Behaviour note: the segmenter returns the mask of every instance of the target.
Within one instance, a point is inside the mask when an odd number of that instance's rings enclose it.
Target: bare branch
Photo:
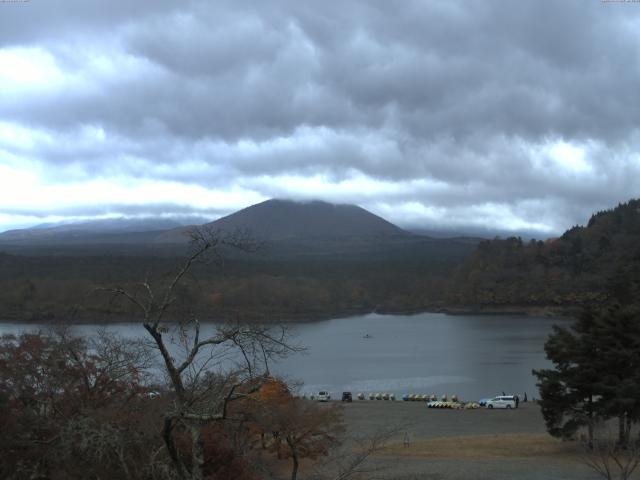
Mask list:
[[[604,479],[609,480],[617,479],[624,480],[629,480],[640,464],[640,446],[637,441],[631,442],[625,446],[620,445],[610,437],[594,440],[592,448],[584,446],[581,457],[584,464],[590,468]]]
[[[133,295],[123,288],[121,287],[115,287],[111,288],[97,288],[92,291],[100,291],[113,293],[114,297],[123,297],[127,300],[132,304],[140,309],[144,316],[145,322],[148,318],[150,313],[150,305],[145,305],[141,302]]]

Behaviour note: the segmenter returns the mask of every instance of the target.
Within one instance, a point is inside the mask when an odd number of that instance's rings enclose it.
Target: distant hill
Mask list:
[[[389,238],[395,236],[406,236],[411,235],[389,222],[356,205],[342,204],[338,205],[320,201],[299,202],[288,200],[272,199],[251,206],[207,224],[207,227],[217,230],[231,232],[238,230],[246,230],[257,239],[276,242],[296,240],[343,239],[350,237]],[[157,242],[173,242],[179,240],[185,230],[178,229],[159,236]]]
[[[9,230],[0,234],[0,243],[23,244],[82,244],[105,243],[138,243],[152,240],[160,232],[182,227],[185,223],[172,219],[148,217],[150,218],[122,218],[85,221],[62,224],[46,224],[24,229]]]
[[[437,229],[415,228],[410,228],[407,230],[414,234],[426,236],[433,238],[464,238],[478,242],[487,239],[516,237],[520,237],[524,240],[537,239],[546,239],[553,235],[546,232],[526,230],[515,231],[496,229],[473,227],[468,227],[459,229]]]
[[[490,308],[512,305],[577,307],[614,298],[627,302],[640,298],[640,200],[631,200],[612,209],[596,213],[591,217],[586,226],[575,226],[556,239],[525,242],[516,237],[500,240],[483,241],[460,268],[452,284],[448,302],[454,304],[480,306]]]
[[[288,200],[272,199],[246,208],[204,226],[215,231],[229,232],[244,231],[264,245],[259,254],[262,258],[281,259],[310,259],[327,258],[349,260],[387,261],[414,258],[428,258],[446,261],[460,261],[469,254],[478,241],[474,239],[435,239],[410,233],[358,206],[346,204],[333,204],[321,201],[300,202]],[[153,242],[157,245],[187,242],[189,227],[162,232]],[[235,255],[232,250],[225,255]]]

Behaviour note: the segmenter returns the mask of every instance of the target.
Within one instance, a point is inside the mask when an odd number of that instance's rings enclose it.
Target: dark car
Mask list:
[[[345,402],[352,402],[352,393],[350,392],[343,392],[342,395],[342,401]]]

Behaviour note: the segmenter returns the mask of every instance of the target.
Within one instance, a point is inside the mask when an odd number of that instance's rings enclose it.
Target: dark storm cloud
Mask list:
[[[638,194],[640,104],[633,100],[640,80],[639,5],[594,1],[496,1],[312,2],[125,2],[91,3],[78,0],[0,6],[0,45],[6,49],[36,50],[51,59],[59,78],[47,87],[0,92],[0,121],[38,133],[45,140],[2,145],[0,135],[0,153],[38,161],[48,179],[76,181],[97,176],[170,180],[217,189],[235,185],[268,196],[316,196],[364,204],[403,223],[443,220],[453,211],[462,223],[475,221],[478,209],[487,212],[487,223],[535,225],[553,232],[584,220],[591,212]],[[324,184],[315,189],[295,186],[295,179],[314,178]],[[350,192],[350,181],[360,181],[358,190]]]
[[[143,17],[166,14],[180,7],[170,0],[145,0],[134,2],[126,0],[114,0],[106,2],[88,2],[84,0],[58,0],[50,1],[35,0],[28,2],[6,2],[10,5],[3,5],[0,17],[0,41],[2,45],[47,44],[60,40],[73,39],[84,39],[99,34],[104,36],[114,33],[114,29]]]

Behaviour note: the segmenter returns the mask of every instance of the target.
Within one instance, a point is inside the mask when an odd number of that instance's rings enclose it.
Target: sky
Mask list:
[[[357,204],[405,228],[531,231],[550,236],[587,221],[591,213],[640,196],[640,2],[596,0],[401,0],[246,1],[86,0],[0,1],[0,230],[51,222],[123,216],[199,216],[213,219],[270,198],[313,199]]]

